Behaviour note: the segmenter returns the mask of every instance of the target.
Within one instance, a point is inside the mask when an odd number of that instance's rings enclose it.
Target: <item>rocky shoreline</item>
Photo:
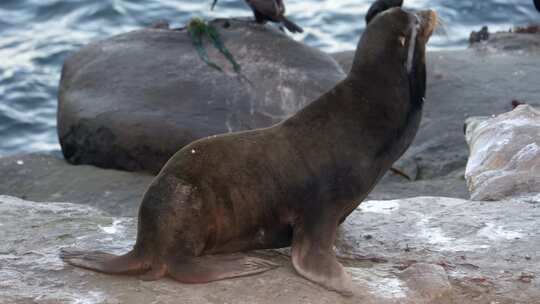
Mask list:
[[[540,235],[537,228],[540,221],[540,197],[535,193],[494,202],[470,201],[464,174],[470,154],[464,134],[465,120],[470,117],[496,115],[510,111],[514,99],[534,105],[540,104],[540,89],[538,82],[540,55],[536,46],[540,35],[513,34],[503,39],[517,39],[521,48],[498,48],[498,42],[460,51],[438,51],[428,53],[428,94],[421,128],[414,143],[395,166],[409,178],[389,172],[370,195],[341,227],[335,250],[355,280],[355,297],[343,298],[297,276],[291,266],[285,249],[254,252],[281,265],[278,269],[257,276],[197,285],[182,285],[169,280],[142,282],[135,278],[107,276],[72,268],[61,263],[57,256],[59,248],[81,244],[124,253],[131,245],[135,236],[137,208],[144,191],[154,177],[150,174],[129,172],[84,165],[73,166],[58,156],[38,154],[17,155],[0,158],[0,224],[3,234],[0,244],[0,300],[12,303],[148,303],[155,301],[162,303],[195,303],[411,303],[540,303],[539,257]],[[353,53],[342,52],[328,57],[336,67],[336,82],[349,68]]]
[[[344,303],[484,303],[535,303],[540,299],[540,285],[536,276],[540,271],[537,254],[540,238],[536,228],[540,215],[540,197],[530,197],[527,201],[512,200],[488,203],[437,197],[423,197],[401,200],[364,202],[341,227],[336,245],[338,256],[354,279],[355,293],[354,298],[343,298],[301,278],[292,269],[287,251],[258,251],[249,254],[263,257],[281,266],[277,269],[257,276],[196,285],[181,284],[167,279],[154,282],[144,282],[132,277],[107,276],[66,266],[58,259],[58,252],[61,247],[83,246],[102,249],[111,252],[125,252],[133,245],[136,229],[136,219],[131,217],[112,217],[94,208],[78,204],[33,202],[0,195],[0,215],[4,237],[0,247],[0,261],[2,261],[0,298],[10,303],[26,303],[36,301],[70,303],[148,303],[158,299],[161,303],[205,303]]]

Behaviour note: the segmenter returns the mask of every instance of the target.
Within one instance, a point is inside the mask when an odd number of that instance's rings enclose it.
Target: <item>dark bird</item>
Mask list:
[[[540,12],[540,0],[534,0],[534,4],[537,10]]]
[[[396,7],[401,7],[403,3],[403,0],[376,0],[369,9],[366,15],[365,19],[367,24],[377,15],[391,8]],[[540,1],[540,0],[534,0],[536,1]]]
[[[261,24],[269,21],[279,23],[286,27],[285,28],[292,33],[302,33],[303,29],[299,26],[285,17],[285,6],[282,0],[245,0],[252,10],[254,14],[256,22]],[[213,8],[217,2],[217,0],[214,0],[212,7]]]

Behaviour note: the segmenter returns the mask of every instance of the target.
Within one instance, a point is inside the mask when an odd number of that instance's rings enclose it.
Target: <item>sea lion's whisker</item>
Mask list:
[[[437,19],[437,21],[434,28],[434,33],[437,35],[443,36],[447,37],[448,35],[447,27],[447,23],[443,18],[439,16]]]

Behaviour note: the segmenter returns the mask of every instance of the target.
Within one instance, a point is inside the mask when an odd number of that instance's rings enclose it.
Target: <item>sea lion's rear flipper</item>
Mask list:
[[[99,251],[83,251],[68,249],[61,249],[60,256],[62,260],[71,265],[108,274],[123,274],[127,275],[134,274],[140,274],[145,272],[148,270],[147,263],[141,258],[137,257],[131,252],[125,255],[119,256]]]
[[[319,284],[330,290],[335,291],[343,295],[348,296],[352,296],[352,286],[351,279],[337,259],[333,250],[333,245],[339,220],[326,220],[325,216],[317,217],[310,215],[311,219],[301,221],[294,226],[294,232],[292,246],[292,262],[295,269],[298,273],[309,280]]]
[[[276,264],[259,258],[249,257],[239,254],[232,254],[230,255],[213,255],[191,258],[184,258],[180,259],[176,262],[167,261],[168,274],[174,279],[183,283],[203,283],[231,278],[247,276],[258,274],[279,267]]]

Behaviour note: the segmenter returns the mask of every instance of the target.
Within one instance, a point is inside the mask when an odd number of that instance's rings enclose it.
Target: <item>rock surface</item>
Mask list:
[[[393,265],[399,265],[403,268],[418,262],[439,265],[445,268],[457,298],[456,303],[533,303],[540,302],[540,282],[537,278],[523,284],[521,272],[530,272],[530,276],[536,278],[540,271],[540,264],[538,258],[540,235],[537,228],[540,217],[540,194],[529,198],[492,202],[483,202],[435,197],[414,198],[403,200],[364,202],[347,220],[341,228],[341,234],[336,245],[341,256],[350,258],[367,257],[377,260],[384,260]],[[445,291],[444,284],[437,283],[432,290]]]
[[[540,75],[539,54],[524,52],[506,52],[494,50],[489,52],[471,49],[462,51],[444,51],[428,52],[427,64],[428,72],[428,87],[423,120],[417,137],[400,162],[416,163],[418,171],[416,181],[411,182],[390,173],[371,193],[380,197],[398,190],[405,197],[426,195],[446,196],[468,198],[468,193],[464,179],[464,173],[469,153],[463,133],[463,125],[466,118],[473,116],[489,116],[506,112],[512,109],[511,100],[517,100],[533,103],[539,102],[540,88],[537,75]],[[340,53],[335,56],[346,71],[350,69],[353,53],[349,52],[348,59],[345,53]]]
[[[63,69],[59,95],[58,128],[60,143],[66,159],[75,164],[92,164],[102,167],[157,173],[164,163],[183,146],[199,138],[222,133],[265,127],[278,122],[291,115],[331,88],[345,76],[339,65],[327,54],[297,42],[275,29],[244,21],[217,20],[211,23],[218,28],[225,44],[242,68],[240,75],[235,73],[230,63],[209,42],[205,43],[209,58],[226,70],[221,72],[204,63],[199,57],[187,30],[148,29],[131,32],[88,45],[67,60]]]
[[[540,111],[528,105],[520,105],[514,110],[492,118],[470,118],[466,124],[466,138],[471,151],[465,174],[472,200],[500,200],[504,198],[536,193],[540,193]]]
[[[85,165],[76,166],[70,165],[64,160],[50,155],[33,154],[0,158],[0,194],[11,195],[35,201],[69,201],[96,207],[115,216],[136,216],[139,204],[144,192],[153,179],[154,176],[113,170],[107,170]]]
[[[136,231],[135,218],[110,217],[91,207],[66,203],[37,203],[0,195],[0,222],[2,226],[2,241],[0,245],[0,298],[10,303],[147,303],[155,301],[162,303],[245,303],[420,303],[535,303],[540,300],[540,264],[536,253],[540,251],[540,236],[537,225],[540,215],[540,196],[532,197],[525,201],[513,200],[487,203],[443,198],[424,197],[405,200],[364,202],[341,227],[336,247],[339,256],[353,278],[356,294],[351,298],[344,298],[307,281],[296,275],[287,256],[273,250],[252,252],[248,254],[269,259],[282,267],[260,275],[197,285],[182,284],[165,279],[154,282],[144,282],[134,277],[108,276],[64,265],[58,258],[59,248],[66,247],[98,248],[115,253],[126,252],[132,246]]]

